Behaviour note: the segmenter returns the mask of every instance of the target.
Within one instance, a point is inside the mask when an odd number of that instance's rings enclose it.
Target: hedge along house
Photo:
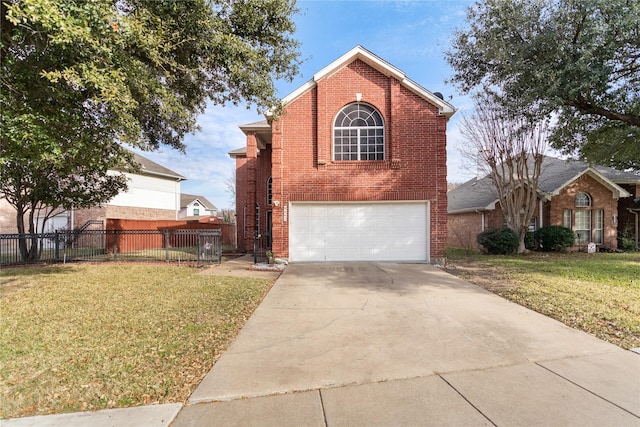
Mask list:
[[[283,112],[277,120],[270,119],[240,126],[246,136],[247,146],[229,153],[236,161],[236,201],[239,250],[252,251],[255,235],[264,236],[262,249],[271,248],[277,256],[294,261],[392,261],[431,262],[443,257],[447,240],[446,123],[456,110],[450,104],[406,77],[403,72],[362,47],[357,46],[313,76],[311,80],[283,99]]]
[[[539,192],[537,213],[533,217],[529,229],[533,231],[546,225],[558,225],[567,227],[573,230],[576,236],[575,250],[585,249],[588,243],[594,242],[599,248],[618,248],[618,237],[629,236],[635,239],[637,246],[637,220],[632,208],[634,203],[640,196],[640,176],[635,174],[573,160],[563,160],[545,156],[542,165],[538,185]],[[502,228],[505,224],[504,217],[492,183],[488,176],[480,179],[474,178],[449,192],[448,199],[449,247],[477,248],[476,235],[487,228]]]

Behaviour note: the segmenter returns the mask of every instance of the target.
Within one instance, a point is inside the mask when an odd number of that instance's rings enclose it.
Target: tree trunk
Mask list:
[[[525,228],[524,232],[520,230],[519,237],[519,242],[517,250],[517,253],[520,254],[525,253],[527,250],[525,244],[525,240],[527,231]]]
[[[21,204],[16,207],[16,223],[18,232],[20,236],[18,240],[18,245],[22,260],[25,262],[35,262],[38,258],[38,239],[35,234],[33,218],[33,209],[30,210],[29,215],[29,229],[27,234],[25,227],[24,217],[25,211],[24,205]]]

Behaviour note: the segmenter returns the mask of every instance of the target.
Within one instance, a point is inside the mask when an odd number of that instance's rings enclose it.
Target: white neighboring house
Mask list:
[[[187,194],[181,194],[180,199],[180,210],[179,217],[182,218],[204,216],[217,216],[217,209],[215,205],[202,196]]]
[[[61,211],[48,219],[44,231],[49,232],[62,229],[77,229],[95,223],[97,228],[103,228],[106,224],[106,219],[157,220],[177,220],[180,209],[181,182],[185,177],[138,154],[134,154],[134,161],[140,165],[140,170],[136,173],[113,171],[108,173],[124,173],[128,182],[128,190],[119,194],[108,202],[96,207],[84,209],[73,209],[69,211]],[[15,209],[4,200],[0,199],[0,225],[2,233],[16,233],[15,216]],[[42,219],[37,217],[38,225],[38,230],[42,230]]]
[[[108,206],[118,206],[132,208],[148,208],[160,210],[172,211],[174,215],[173,219],[177,219],[177,213],[180,207],[180,183],[186,178],[140,155],[134,154],[134,161],[140,164],[140,171],[136,174],[125,172],[124,173],[128,181],[128,190],[119,194],[107,203]]]
[[[108,202],[100,206],[86,209],[77,209],[67,212],[70,228],[76,229],[86,227],[92,223],[106,225],[106,219],[151,220],[177,220],[180,208],[180,200],[181,182],[187,178],[138,154],[134,154],[134,161],[140,165],[139,171],[135,173],[115,171],[110,173],[122,173],[126,176],[128,183],[128,191],[120,193]]]

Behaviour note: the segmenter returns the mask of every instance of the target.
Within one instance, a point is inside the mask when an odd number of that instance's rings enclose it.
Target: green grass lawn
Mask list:
[[[564,254],[535,252],[522,255],[499,256],[474,254],[454,250],[448,252],[448,271],[474,283],[479,284],[512,301],[549,316],[569,325],[627,349],[640,347],[640,253],[572,253]]]
[[[185,401],[249,317],[272,285],[271,280],[243,279],[199,274],[199,269],[170,265],[110,264],[72,264],[41,267],[2,268],[0,274],[0,418]]]

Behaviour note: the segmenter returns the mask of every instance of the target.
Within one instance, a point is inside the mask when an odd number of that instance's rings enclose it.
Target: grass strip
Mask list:
[[[640,347],[640,254],[636,253],[575,253],[561,254],[536,252],[520,255],[497,256],[476,254],[460,251],[449,251],[448,258],[449,266],[448,271],[469,281],[480,285],[505,298],[626,349]]]
[[[13,417],[185,401],[236,335],[272,285],[271,280],[224,277],[197,274],[200,270],[187,267],[110,263],[106,264],[73,264],[38,267],[3,268],[0,274],[0,418]]]

